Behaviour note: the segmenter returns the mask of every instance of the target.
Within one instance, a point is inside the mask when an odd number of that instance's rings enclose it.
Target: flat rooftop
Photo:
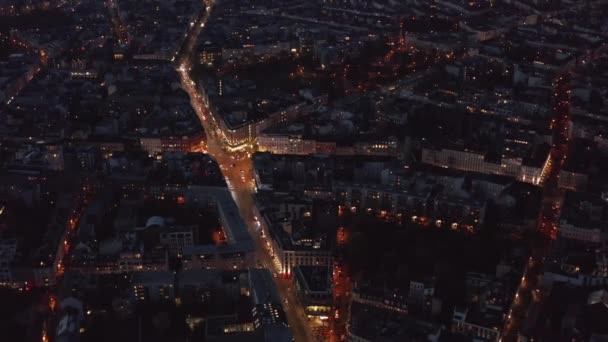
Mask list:
[[[225,187],[203,186],[192,185],[187,187],[184,192],[186,197],[196,197],[205,196],[216,204],[220,219],[225,231],[228,244],[224,245],[196,245],[192,247],[184,248],[183,254],[188,255],[198,254],[199,255],[221,253],[219,254],[242,253],[254,252],[254,242],[248,231],[247,226],[241,215],[238,207],[231,194],[229,189]]]
[[[297,280],[304,285],[306,289],[312,292],[320,292],[331,291],[330,277],[331,271],[329,267],[323,266],[304,266],[302,265],[297,267],[294,272]]]

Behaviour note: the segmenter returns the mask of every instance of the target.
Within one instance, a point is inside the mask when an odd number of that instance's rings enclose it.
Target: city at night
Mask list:
[[[0,0],[0,342],[608,342],[608,0]]]

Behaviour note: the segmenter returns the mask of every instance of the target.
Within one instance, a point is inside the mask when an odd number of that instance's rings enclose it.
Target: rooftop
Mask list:
[[[331,268],[324,266],[308,266],[300,265],[295,268],[294,273],[297,281],[301,283],[306,291],[315,292],[331,292]]]
[[[568,192],[565,197],[565,199],[562,207],[560,220],[561,220],[579,227],[596,228],[601,229],[608,220],[608,204],[603,198],[596,194],[576,192]]]
[[[441,326],[437,324],[414,319],[409,316],[396,313],[392,311],[384,310],[355,302],[351,306],[351,317],[350,322],[352,334],[367,339],[381,339],[384,341],[402,341],[425,340],[432,338],[438,338],[441,334]]]

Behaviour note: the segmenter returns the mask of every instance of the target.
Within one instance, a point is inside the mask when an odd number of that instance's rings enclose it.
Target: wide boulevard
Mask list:
[[[192,24],[183,46],[175,60],[176,66],[180,76],[183,89],[189,94],[192,105],[201,121],[206,133],[207,138],[206,151],[216,159],[221,168],[227,183],[252,236],[256,244],[256,252],[257,266],[269,269],[275,276],[275,280],[286,312],[289,325],[296,341],[314,341],[305,313],[296,296],[290,281],[281,277],[275,261],[269,250],[266,239],[260,232],[260,223],[254,214],[253,209],[254,203],[253,198],[254,180],[251,159],[251,150],[229,151],[213,117],[203,103],[202,98],[190,74],[197,38],[204,29],[213,8],[212,2],[207,2],[206,11],[197,22]]]

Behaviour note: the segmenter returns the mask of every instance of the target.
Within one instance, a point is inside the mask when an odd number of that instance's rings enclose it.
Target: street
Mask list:
[[[195,52],[196,41],[206,24],[212,9],[212,4],[207,2],[207,11],[193,27],[185,41],[180,53],[176,59],[177,69],[180,75],[183,89],[189,94],[192,105],[196,112],[207,135],[206,152],[215,158],[221,169],[231,193],[239,208],[242,216],[256,244],[256,258],[261,266],[267,268],[274,274],[278,274],[275,263],[266,246],[266,239],[260,235],[259,224],[254,215],[253,210],[254,203],[253,198],[254,180],[251,159],[251,150],[236,152],[229,151],[220,134],[215,133],[217,129],[213,116],[208,113],[208,109],[204,107],[201,97],[189,72],[192,65],[191,61]],[[284,306],[291,331],[296,341],[315,341],[308,326],[308,321],[303,309],[299,304],[290,281],[276,276],[275,281]]]
[[[537,244],[533,249],[510,309],[503,329],[501,341],[515,341],[522,330],[528,311],[534,302],[539,302],[543,296],[539,281],[543,268],[544,257],[547,253],[549,247],[548,242],[556,239],[563,195],[563,191],[559,188],[559,175],[567,154],[569,139],[568,135],[570,98],[570,83],[568,74],[562,74],[557,77],[554,87],[554,117],[550,126],[553,131],[553,140],[548,167],[542,180],[543,194],[539,215],[537,230],[546,238],[546,242]]]

